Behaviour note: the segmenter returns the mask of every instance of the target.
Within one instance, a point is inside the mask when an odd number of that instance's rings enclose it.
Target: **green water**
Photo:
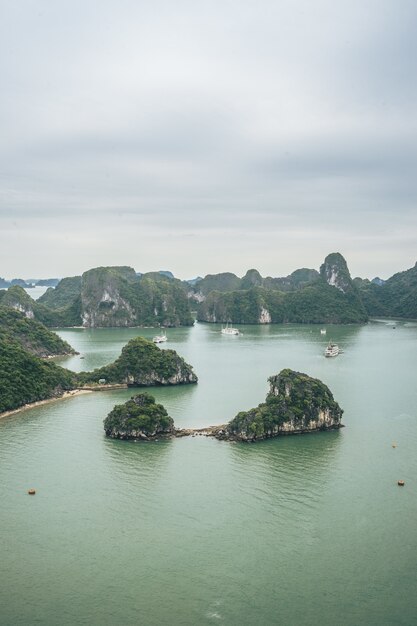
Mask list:
[[[207,625],[408,625],[417,623],[416,573],[417,569],[417,323],[390,324],[382,321],[364,326],[328,327],[326,338],[313,326],[242,327],[242,337],[222,337],[218,326],[197,324],[194,328],[169,330],[167,348],[174,348],[192,364],[200,379],[199,385],[151,390],[180,426],[202,426],[225,422],[238,411],[258,404],[266,396],[268,376],[287,366],[320,378],[328,385],[343,408],[345,428],[336,432],[282,438],[251,445],[233,444],[199,437],[143,444],[106,440],[101,423],[113,405],[131,396],[130,390],[89,394],[43,406],[0,420],[0,625]],[[74,370],[94,368],[115,359],[126,341],[139,333],[152,338],[153,330],[120,329],[74,330],[59,331],[82,355],[59,361]],[[338,342],[345,353],[334,359],[325,359],[322,353],[329,338]],[[34,498],[25,494],[32,485],[38,491]],[[407,481],[404,488],[397,487],[399,477]]]

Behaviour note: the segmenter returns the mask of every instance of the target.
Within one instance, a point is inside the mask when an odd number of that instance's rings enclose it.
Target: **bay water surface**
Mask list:
[[[417,323],[380,320],[364,326],[328,326],[324,337],[317,326],[295,325],[242,326],[243,336],[222,336],[218,325],[198,324],[191,328],[169,329],[166,348],[173,348],[195,367],[199,384],[148,390],[164,405],[178,427],[200,427],[222,423],[265,400],[269,377],[287,366],[325,381],[345,412],[341,431],[279,438],[255,444],[238,444],[197,437],[147,443],[114,441],[104,437],[103,420],[115,404],[126,401],[136,390],[96,392],[52,403],[0,419],[0,624],[4,625],[189,625],[222,624],[234,626],[270,625],[417,625],[416,571],[417,567]],[[57,332],[82,354],[56,361],[75,371],[97,368],[114,360],[127,340],[138,335],[153,338],[154,329],[61,329]],[[338,358],[327,359],[322,355],[328,339],[336,341],[344,351]],[[36,488],[36,497],[26,495],[29,487]],[[398,487],[397,479],[405,480],[405,487]]]

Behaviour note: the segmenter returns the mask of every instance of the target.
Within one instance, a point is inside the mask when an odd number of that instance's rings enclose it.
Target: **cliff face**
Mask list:
[[[179,280],[157,273],[151,273],[138,276],[132,268],[124,267],[94,268],[84,273],[81,282],[81,313],[83,327],[108,327],[148,325],[153,326],[159,325],[168,327],[186,325],[192,325],[193,321],[190,311],[186,290]]]
[[[81,307],[82,325],[86,327],[131,326],[137,323],[134,309],[129,302],[128,298],[129,284],[136,282],[136,274],[132,268],[124,267],[103,267],[90,270],[83,274],[81,284]]]
[[[346,293],[354,288],[347,264],[343,256],[339,253],[331,253],[326,257],[324,262],[320,268],[320,275],[329,285],[335,287],[343,293]]]
[[[145,392],[134,396],[124,404],[115,406],[104,421],[104,426],[105,432],[108,437],[120,439],[151,440],[161,436],[171,436],[174,432],[174,423],[172,419],[161,404],[156,404],[154,398]]]
[[[139,275],[131,267],[100,267],[89,270],[81,276],[62,279],[56,289],[49,289],[39,301],[38,307],[42,306],[45,311],[49,312],[49,319],[54,320],[62,319],[62,325],[82,325],[86,327],[188,326],[193,324],[186,287],[168,272],[157,272]],[[48,316],[44,315],[45,324]]]
[[[270,389],[265,402],[257,407],[246,412],[241,412],[224,428],[214,435],[221,439],[244,441],[254,441],[286,434],[296,434],[340,428],[343,411],[335,401],[329,389],[324,383],[305,374],[286,369],[277,375],[270,378]]]

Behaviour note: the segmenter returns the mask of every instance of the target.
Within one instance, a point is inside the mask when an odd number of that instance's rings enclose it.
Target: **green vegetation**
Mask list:
[[[20,287],[13,287],[6,291],[0,291],[0,304],[20,310],[40,321],[48,327],[64,327],[81,325],[92,327],[143,326],[189,326],[193,324],[186,288],[181,281],[156,272],[137,276],[133,268],[124,267],[102,267],[89,270],[80,277],[63,278],[55,289],[49,288],[42,297],[36,302]]]
[[[6,411],[15,409],[25,404],[61,395],[63,391],[72,389],[77,385],[76,374],[64,369],[49,361],[45,362],[39,357],[47,357],[53,355],[75,353],[71,346],[36,320],[27,318],[23,313],[0,305],[0,413]]]
[[[294,271],[291,275],[282,278],[262,277],[257,269],[249,269],[241,280],[234,273],[223,273],[212,275],[208,275],[203,279],[198,280],[191,288],[194,293],[206,296],[212,292],[227,293],[234,292],[240,290],[249,290],[255,287],[263,287],[269,290],[291,291],[299,289],[316,281],[319,277],[319,273],[315,270],[305,268]]]
[[[394,275],[383,284],[379,285],[368,281],[362,281],[359,279],[355,279],[361,297],[370,316],[384,316],[415,319],[417,318],[417,262],[414,267]]]
[[[21,345],[14,340],[1,335],[0,340],[0,413],[6,411],[15,409],[25,404],[61,395],[63,391],[73,389],[76,385],[76,375],[60,367],[49,361],[45,361],[23,349]]]
[[[149,386],[194,383],[198,380],[191,367],[173,350],[162,350],[151,342],[141,337],[138,337],[129,341],[116,361],[110,365],[97,369],[92,372],[84,372],[77,375],[81,384],[98,384],[100,379],[104,379],[107,384],[118,384],[123,383],[133,386]]]
[[[224,292],[234,291],[240,288],[241,280],[235,274],[228,272],[224,272],[226,273],[212,274],[207,275],[196,283],[195,288],[197,291],[205,295],[213,291]]]
[[[56,365],[51,361],[46,362],[39,358],[57,354],[66,354],[74,351],[70,346],[36,320],[26,318],[22,313],[0,306],[0,413],[17,408],[25,404],[53,397],[59,397],[64,391],[86,386],[92,387],[100,385],[100,379],[104,379],[107,384],[117,383],[140,386],[171,385],[193,383],[197,382],[197,377],[190,366],[174,350],[161,350],[154,344],[140,337],[132,340],[124,347],[120,356],[114,363],[94,371],[76,374]]]
[[[270,389],[265,402],[246,412],[241,412],[226,426],[227,437],[242,440],[254,440],[277,436],[281,433],[296,432],[307,432],[311,430],[325,430],[339,427],[343,411],[334,399],[332,394],[326,385],[319,380],[289,369],[284,369],[277,375],[269,378]]]
[[[107,436],[124,439],[147,439],[172,433],[174,429],[174,423],[171,417],[169,417],[163,405],[155,403],[155,399],[150,395],[146,393],[142,393],[132,397],[127,403],[116,405],[104,421],[104,428]]]
[[[198,321],[205,321],[227,323],[258,324],[262,318],[262,311],[266,309],[272,323],[362,323],[367,321],[367,313],[355,292],[343,293],[321,281],[297,291],[283,292],[261,288],[253,288],[246,291],[239,291],[223,294],[212,292],[200,306],[198,313]]]
[[[14,309],[23,312],[28,318],[34,318],[48,327],[72,326],[81,324],[80,309],[80,302],[76,300],[68,307],[54,310],[32,299],[21,286],[14,286],[5,291],[0,291],[0,305]]]
[[[16,310],[0,306],[0,338],[7,339],[17,343],[23,348],[35,356],[46,357],[56,355],[75,354],[74,349],[57,335],[49,330],[42,324],[36,320],[27,318],[24,314]]]
[[[352,281],[345,261],[339,253],[333,253],[327,257],[321,269],[321,277],[317,272],[305,268],[294,272],[285,279],[263,278],[263,286],[253,286],[245,290],[238,290],[225,293],[211,292],[199,306],[197,316],[200,321],[255,324],[260,323],[362,323],[367,321],[368,317],[359,295],[359,291]],[[258,285],[260,281],[260,274],[251,269],[242,280],[243,285]]]
[[[81,276],[76,276],[74,277],[68,277],[61,280],[55,288],[49,287],[45,293],[37,300],[37,302],[51,309],[61,309],[71,307],[76,299],[79,298],[81,291]]]

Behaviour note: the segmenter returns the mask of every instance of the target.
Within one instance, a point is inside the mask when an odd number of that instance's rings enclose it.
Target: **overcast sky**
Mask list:
[[[228,270],[240,275],[254,266],[264,275],[283,276],[301,266],[318,268],[328,252],[342,251],[354,276],[386,278],[415,264],[417,255],[417,2],[411,0],[20,0],[0,0],[0,277],[39,277],[75,275],[98,265],[131,265],[138,271],[169,269],[180,279]]]

